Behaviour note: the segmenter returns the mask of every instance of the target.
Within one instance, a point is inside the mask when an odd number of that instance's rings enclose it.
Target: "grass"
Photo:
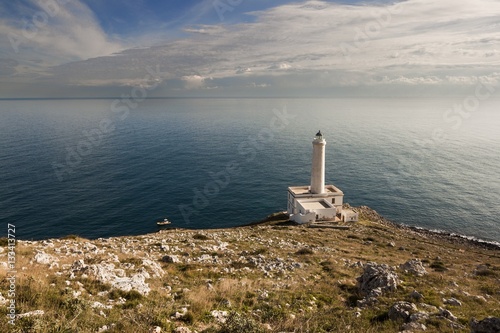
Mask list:
[[[351,228],[348,234],[329,229],[319,230],[281,224],[280,220],[273,218],[271,224],[232,229],[195,231],[175,230],[145,236],[113,238],[103,242],[71,237],[53,241],[55,247],[48,247],[38,242],[18,242],[16,249],[17,256],[16,297],[18,313],[43,309],[43,316],[19,319],[13,331],[6,321],[7,307],[0,307],[0,332],[33,332],[42,333],[65,332],[96,332],[105,325],[111,328],[108,332],[138,333],[159,325],[163,332],[171,332],[180,326],[187,326],[193,331],[209,333],[254,332],[398,332],[402,324],[388,319],[388,309],[397,301],[403,300],[418,303],[408,295],[415,289],[423,295],[421,302],[437,307],[448,307],[466,329],[452,329],[447,321],[435,316],[425,322],[429,332],[467,332],[470,318],[482,319],[488,316],[500,316],[499,251],[467,246],[428,237],[380,224],[362,221]],[[396,266],[416,257],[421,259],[428,272],[426,276],[418,277],[397,270],[401,283],[396,291],[379,298],[379,303],[356,314],[357,301],[361,298],[356,280],[363,269],[354,263],[371,261]],[[125,292],[92,276],[77,274],[70,278],[69,267],[77,259],[84,259],[86,264],[113,263],[127,277],[147,270],[150,277],[146,280],[152,291],[146,296],[133,290]],[[59,258],[59,268],[49,269],[47,265],[34,264],[32,260],[37,249]],[[153,277],[153,271],[142,261],[147,258],[161,266],[164,272],[163,277]],[[6,280],[7,270],[0,268],[0,291],[4,297],[8,294],[9,284]],[[229,314],[223,324],[210,316],[213,310],[226,310]],[[159,260],[166,254],[176,254],[183,262],[166,264]],[[95,255],[82,251],[83,246],[90,242],[103,251]],[[459,298],[463,306],[453,307],[443,304],[443,298]],[[66,255],[57,254],[54,250],[64,245],[79,250]],[[218,259],[218,263],[196,260],[206,254]],[[222,242],[229,243],[226,250],[212,250]],[[187,308],[187,313],[176,319],[171,316]],[[283,268],[274,267],[277,257],[282,258]],[[259,266],[249,260],[248,256],[259,257]],[[168,245],[172,253],[161,250],[159,244]],[[389,239],[395,242],[395,247],[383,246]],[[95,308],[95,301],[112,308]],[[118,256],[119,262],[111,260],[110,254]],[[484,269],[476,270],[482,264]]]

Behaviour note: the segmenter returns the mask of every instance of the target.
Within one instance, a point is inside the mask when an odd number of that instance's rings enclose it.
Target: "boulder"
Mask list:
[[[219,323],[225,323],[228,316],[229,315],[227,311],[213,310],[211,312],[211,316]]]
[[[80,260],[76,260],[71,266],[70,270],[75,273],[79,272],[83,272],[88,266],[85,263],[83,259],[78,259]]]
[[[144,295],[147,295],[150,291],[150,287],[145,281],[145,276],[140,273],[127,277],[116,277],[110,281],[111,285],[116,288],[126,292],[133,290],[135,290]]]
[[[462,306],[462,305],[461,301],[458,300],[454,298],[451,298],[447,299],[443,299],[443,303],[448,305],[457,306]]]
[[[496,317],[488,317],[480,321],[478,321],[473,318],[470,323],[471,331],[471,333],[496,333],[500,332],[500,318]]]
[[[143,265],[147,267],[152,271],[153,277],[158,278],[160,278],[164,276],[164,272],[161,266],[157,262],[147,259],[143,259]]]
[[[95,278],[97,280],[103,283],[109,283],[113,287],[127,292],[133,290],[135,290],[144,295],[148,294],[150,290],[149,286],[145,281],[149,275],[147,272],[137,273],[127,278],[125,271],[121,269],[115,269],[115,265],[111,263],[106,263],[90,265],[86,265],[83,260],[77,260],[72,264],[71,269],[72,273],[84,273]]]
[[[177,255],[166,255],[161,259],[163,262],[170,263],[179,263],[181,262]]]
[[[490,267],[487,265],[481,264],[477,266],[473,273],[475,275],[488,275],[490,272]]]
[[[383,264],[379,264],[372,262],[368,262],[364,267],[363,274],[359,277],[357,279],[360,292],[365,295],[370,295],[372,291],[378,288],[384,293],[396,290],[399,283],[399,279],[397,275],[388,265]]]
[[[413,322],[409,322],[402,325],[403,332],[409,332],[422,331],[426,331],[427,329],[427,328],[423,323]]]
[[[416,300],[420,300],[423,299],[423,295],[415,290],[411,293],[410,292],[410,297]]]
[[[439,308],[439,315],[452,321],[457,321],[458,319],[457,317],[452,314],[449,310],[441,308]]]
[[[426,274],[427,274],[427,272],[423,266],[421,261],[418,259],[411,259],[405,263],[400,265],[400,269],[404,272],[408,274],[410,274],[418,276],[422,276]]]
[[[430,318],[429,314],[425,312],[417,312],[410,315],[409,322],[424,322]]]
[[[416,312],[418,310],[415,304],[408,302],[404,301],[400,301],[391,306],[391,307],[388,312],[388,318],[394,321],[401,320],[405,322],[409,320],[412,313]]]
[[[50,264],[55,262],[59,260],[58,259],[42,251],[41,251],[37,253],[34,258],[34,261],[39,264]]]

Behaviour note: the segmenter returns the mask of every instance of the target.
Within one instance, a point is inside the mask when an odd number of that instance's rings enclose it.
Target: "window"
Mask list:
[[[332,204],[335,204],[335,198],[332,198]]]

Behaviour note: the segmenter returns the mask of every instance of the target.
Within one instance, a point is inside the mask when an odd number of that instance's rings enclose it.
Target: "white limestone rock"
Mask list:
[[[450,320],[454,322],[458,320],[458,318],[452,314],[449,310],[441,308],[439,308],[439,315]]]
[[[363,274],[357,278],[359,288],[362,294],[369,296],[372,291],[378,288],[384,293],[396,290],[399,283],[399,278],[392,268],[387,265],[383,264],[378,264],[373,262],[369,262],[365,264]]]
[[[105,325],[101,327],[100,327],[97,332],[100,333],[108,331],[108,330],[111,328],[106,325]]]
[[[143,259],[143,265],[145,266],[151,271],[154,278],[159,278],[163,277],[165,273],[161,266],[156,262],[149,259]]]
[[[457,306],[462,306],[462,302],[458,300],[455,298],[450,298],[448,299],[443,299],[443,303],[448,305]]]
[[[438,308],[432,305],[431,305],[424,303],[419,303],[418,306],[422,309],[426,310],[428,312],[432,313],[436,313],[440,310]]]
[[[42,310],[34,310],[36,311],[31,311],[26,313],[20,314],[17,315],[17,318],[31,317],[36,316],[42,316],[46,313]]]
[[[40,251],[35,255],[34,260],[35,262],[39,264],[49,265],[55,262],[57,262],[60,260],[42,251]]]
[[[422,262],[418,259],[411,259],[405,263],[400,265],[400,268],[403,272],[417,276],[423,276],[427,274],[427,270],[423,267]]]
[[[428,313],[424,312],[417,312],[410,315],[409,322],[424,322],[430,318],[430,316]]]
[[[405,322],[409,320],[411,315],[417,311],[418,310],[415,304],[408,302],[404,301],[400,301],[392,305],[388,312],[389,319],[394,320],[392,321],[402,320]]]
[[[228,312],[226,311],[214,310],[209,314],[219,323],[225,323],[227,319],[228,315]]]
[[[182,327],[178,327],[173,331],[176,333],[192,333],[192,331],[187,327],[186,327],[180,326]]]
[[[409,332],[422,331],[426,331],[427,329],[427,328],[423,323],[413,322],[409,322],[402,325],[403,332]]]
[[[149,274],[138,273],[131,276],[126,276],[126,272],[121,269],[115,269],[115,265],[111,263],[106,263],[90,265],[86,265],[82,259],[75,261],[71,267],[71,272],[74,274],[80,274],[84,273],[95,278],[97,280],[103,283],[109,283],[113,287],[127,292],[133,290],[135,290],[144,295],[148,294],[150,291],[150,287],[145,281]]]
[[[111,280],[111,285],[116,288],[122,290],[126,292],[133,290],[135,290],[144,295],[147,295],[150,291],[150,287],[145,281],[145,276],[139,273],[134,275],[130,277],[116,277],[112,282]]]

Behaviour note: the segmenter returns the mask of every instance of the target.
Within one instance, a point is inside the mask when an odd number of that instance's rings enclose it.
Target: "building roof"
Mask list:
[[[289,191],[296,197],[319,197],[326,196],[324,197],[344,195],[343,194],[343,193],[340,189],[335,186],[330,184],[331,185],[325,185],[325,193],[319,194],[314,194],[310,192],[310,186],[306,185],[307,186],[293,186],[288,188]]]

